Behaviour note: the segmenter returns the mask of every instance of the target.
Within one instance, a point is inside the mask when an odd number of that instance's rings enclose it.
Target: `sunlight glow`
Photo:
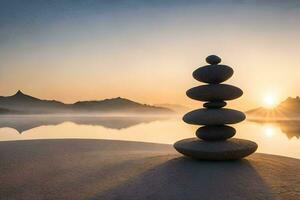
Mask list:
[[[276,105],[276,97],[275,99],[274,95],[268,95],[264,97],[263,101],[264,103],[264,107],[270,108],[274,108]]]

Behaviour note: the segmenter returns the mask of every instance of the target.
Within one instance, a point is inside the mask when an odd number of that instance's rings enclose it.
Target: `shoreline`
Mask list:
[[[179,153],[174,149],[173,144],[169,143],[165,143],[149,142],[140,141],[122,140],[113,139],[91,138],[38,138],[34,139],[28,139],[10,140],[1,140],[0,142],[0,146],[2,142],[12,142],[39,141],[58,141],[73,140],[92,141],[101,141],[108,142],[113,141],[111,142],[132,143],[136,143],[147,144],[152,145],[150,144],[156,145],[160,145],[164,146],[165,145],[169,147],[167,148],[173,149],[174,153],[178,154],[178,156],[183,155]],[[300,161],[300,158],[285,156],[286,155],[273,154],[265,153],[256,151],[254,154],[256,154],[268,156],[273,156],[280,157],[288,159],[295,159]]]
[[[0,168],[0,199],[192,199],[196,198],[213,199],[296,199],[300,194],[299,180],[300,176],[300,160],[287,157],[257,153],[239,161],[197,161],[183,157],[174,150],[172,145],[152,143],[94,139],[37,139],[39,140],[0,141],[0,157],[1,161]]]

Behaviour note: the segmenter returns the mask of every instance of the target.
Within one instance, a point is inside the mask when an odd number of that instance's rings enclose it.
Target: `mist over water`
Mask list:
[[[181,119],[182,116],[175,115],[171,116],[163,115],[149,116],[128,116],[124,115],[120,116],[107,116],[95,115],[91,116],[75,115],[33,115],[31,116],[0,116],[0,141],[16,140],[76,138],[80,139],[98,139],[121,140],[171,144],[178,140],[190,137],[195,137],[195,132],[198,126],[192,126],[184,123]],[[235,137],[253,140],[259,144],[258,152],[285,156],[289,157],[300,158],[300,121],[294,119],[293,121],[269,122],[260,122],[246,121],[234,126],[238,130]]]

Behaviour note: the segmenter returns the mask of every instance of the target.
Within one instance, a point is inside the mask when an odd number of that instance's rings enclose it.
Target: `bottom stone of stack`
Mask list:
[[[235,160],[240,159],[249,155],[253,153],[257,150],[258,145],[254,142],[242,139],[238,139],[234,138],[223,141],[206,141],[196,138],[190,138],[188,139],[180,140],[174,144],[174,148],[179,152],[187,156],[195,159],[206,160]]]

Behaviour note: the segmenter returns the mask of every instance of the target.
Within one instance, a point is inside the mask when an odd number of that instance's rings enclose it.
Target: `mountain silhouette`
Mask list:
[[[27,95],[23,93],[19,90],[16,94],[11,96],[5,97],[0,97],[0,106],[2,109],[6,109],[13,112],[23,113],[24,114],[29,113],[27,114],[36,113],[48,113],[61,111],[66,109],[67,105],[63,103],[56,101],[43,100]]]
[[[139,114],[158,114],[173,113],[173,111],[167,108],[152,106],[135,102],[124,98],[119,97],[115,98],[96,101],[80,101],[73,104],[66,104],[58,101],[52,100],[44,100],[37,98],[33,97],[23,93],[19,90],[16,94],[11,96],[5,97],[0,97],[0,114],[49,114],[66,113],[70,114],[75,113],[85,113],[112,114],[117,113],[122,114],[126,113]]]
[[[0,108],[0,114],[20,114],[18,112],[4,108]]]
[[[298,96],[295,98],[289,97],[284,101],[274,108],[270,109],[261,107],[250,110],[246,112],[247,116],[251,119],[258,119],[267,121],[272,120],[289,120],[294,119],[292,120],[299,119],[300,121],[300,97]]]

